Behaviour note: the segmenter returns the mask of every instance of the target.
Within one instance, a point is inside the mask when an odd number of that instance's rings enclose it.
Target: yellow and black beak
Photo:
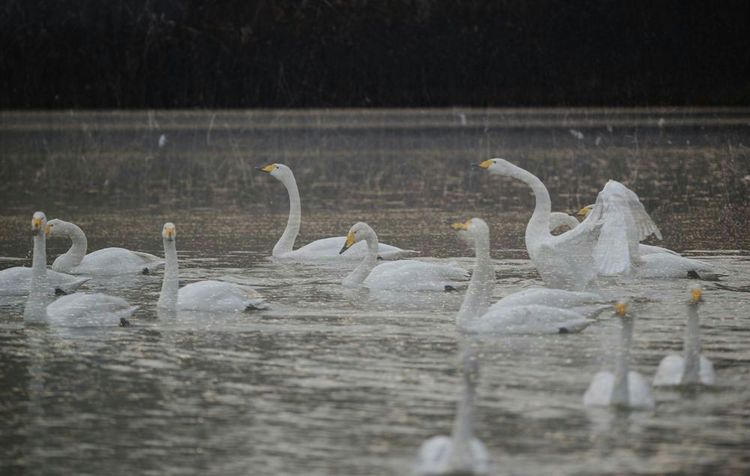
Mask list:
[[[472,164],[472,166],[484,169],[488,169],[492,164],[492,160],[486,160],[478,164]]]
[[[339,253],[339,254],[343,254],[346,251],[353,245],[355,241],[354,234],[350,231],[347,235],[346,240],[344,244]]]
[[[38,217],[34,217],[33,216],[31,225],[32,231],[32,232],[36,232],[40,230],[42,226],[42,219]]]
[[[617,302],[614,306],[616,314],[621,317],[625,317],[627,310],[628,305],[624,302]]]
[[[261,167],[256,167],[256,169],[263,172],[270,173],[274,171],[278,167],[275,163],[271,163]]]
[[[164,238],[168,240],[169,241],[173,241],[175,237],[175,228],[173,227],[169,227],[164,229]]]
[[[471,223],[471,220],[468,220],[464,223],[455,223],[451,224],[451,228],[458,231],[462,230],[467,232]]]

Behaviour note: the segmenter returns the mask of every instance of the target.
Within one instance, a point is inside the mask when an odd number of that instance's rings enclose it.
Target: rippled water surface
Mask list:
[[[345,290],[339,285],[352,263],[307,265],[279,262],[267,258],[286,221],[285,193],[279,183],[271,183],[268,199],[242,205],[198,207],[174,203],[122,208],[107,202],[68,207],[63,199],[25,200],[0,210],[0,267],[30,264],[31,245],[26,228],[35,208],[80,224],[88,234],[90,249],[119,245],[162,255],[160,229],[165,220],[176,222],[182,283],[214,277],[256,286],[271,304],[270,310],[231,317],[185,316],[176,319],[158,314],[155,308],[163,274],[92,280],[86,288],[118,295],[140,306],[129,328],[68,329],[27,326],[22,319],[23,300],[3,300],[0,310],[0,465],[3,474],[409,474],[421,441],[436,434],[449,434],[459,393],[458,350],[462,345],[475,345],[481,363],[476,432],[490,450],[496,474],[703,473],[737,474],[750,471],[750,367],[748,297],[750,290],[750,258],[743,238],[683,233],[703,224],[710,213],[701,208],[665,218],[665,243],[714,264],[725,276],[719,282],[704,282],[706,303],[700,309],[704,354],[716,364],[717,385],[710,389],[683,391],[655,389],[656,411],[636,413],[586,410],[581,399],[593,374],[612,362],[609,353],[620,329],[608,313],[579,335],[522,336],[469,343],[456,333],[454,321],[463,293],[431,295],[370,294]],[[522,288],[542,284],[522,249],[526,209],[501,210],[491,205],[456,201],[447,206],[374,206],[354,200],[330,211],[304,200],[306,183],[301,181],[303,223],[298,245],[320,237],[345,234],[350,224],[363,219],[375,227],[383,241],[421,251],[422,258],[473,266],[471,255],[447,225],[476,215],[490,222],[497,280],[495,300]],[[631,297],[636,318],[631,365],[650,379],[663,355],[682,349],[687,280],[618,281],[603,284],[611,293]],[[48,242],[49,260],[66,250],[65,240]]]

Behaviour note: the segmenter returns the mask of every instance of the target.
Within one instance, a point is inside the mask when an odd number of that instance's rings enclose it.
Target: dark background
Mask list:
[[[69,0],[47,1],[8,0],[0,8],[0,108],[342,107],[521,106],[750,105],[748,7],[746,1],[622,1],[520,0],[448,1],[426,0],[294,1]]]

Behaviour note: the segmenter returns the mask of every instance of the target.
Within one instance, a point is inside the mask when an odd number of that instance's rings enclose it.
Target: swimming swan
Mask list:
[[[52,266],[52,270],[74,274],[99,275],[115,275],[135,273],[147,274],[164,265],[164,261],[156,256],[146,253],[131,251],[123,248],[111,247],[102,249],[86,254],[87,248],[87,240],[83,231],[75,224],[57,219],[53,219],[47,223],[47,236],[51,238],[61,236],[70,238],[72,242],[70,249],[64,254],[56,258]]]
[[[78,326],[89,326],[107,324],[127,324],[127,318],[136,310],[138,306],[130,306],[124,299],[100,293],[77,293],[65,296],[50,303],[53,297],[48,281],[48,271],[46,267],[46,240],[45,231],[47,223],[45,213],[37,212],[33,214],[31,226],[34,244],[32,263],[32,274],[28,298],[24,310],[24,321],[35,323],[48,323]]]
[[[617,350],[615,369],[614,373],[607,371],[600,371],[595,375],[583,397],[583,403],[587,406],[613,406],[640,409],[650,409],[654,407],[654,402],[649,384],[641,374],[629,370],[629,358],[633,329],[633,316],[627,313],[627,304],[619,301],[615,306],[616,313],[621,319],[621,330],[619,346]]]
[[[463,388],[461,400],[457,403],[457,409],[451,436],[435,436],[425,441],[420,448],[415,472],[420,475],[476,475],[487,474],[490,466],[488,452],[483,443],[474,436],[474,403],[479,372],[479,367],[476,357],[466,352],[463,357]]]
[[[674,354],[666,356],[660,363],[653,382],[653,386],[669,386],[701,384],[706,385],[714,385],[715,375],[712,362],[700,354],[701,346],[698,309],[703,301],[701,287],[696,285],[690,287],[690,300],[687,305],[687,312],[688,318],[684,346],[683,356]]]
[[[163,227],[162,233],[166,264],[161,291],[157,306],[167,311],[195,311],[221,313],[232,313],[250,310],[266,309],[267,305],[265,301],[253,287],[220,281],[210,280],[195,282],[179,288],[179,274],[176,247],[176,226],[171,223],[166,223]]]
[[[525,170],[502,159],[497,158],[484,161],[477,166],[494,174],[507,176],[518,179],[530,186],[535,196],[536,203],[534,211],[525,231],[525,243],[530,258],[547,286],[557,288],[581,291],[593,283],[597,275],[592,251],[598,238],[600,226],[596,219],[587,220],[573,229],[559,235],[552,235],[550,231],[551,201],[547,189],[537,177]]]
[[[639,229],[635,219],[631,215],[630,210],[637,208],[636,203],[640,204],[637,195],[618,182],[610,181],[601,192],[596,204],[586,206],[580,209],[577,215],[586,219],[600,207],[606,207],[608,219],[603,227],[595,251],[595,258],[599,274],[604,276],[619,275],[631,275],[641,278],[680,278],[697,277],[713,279],[716,274],[712,266],[702,261],[683,257],[670,249],[639,243],[652,232],[661,240],[661,235],[656,228]]]
[[[489,306],[495,282],[495,277],[490,258],[489,230],[487,224],[479,218],[473,218],[464,223],[456,223],[451,226],[467,241],[473,241],[476,254],[476,262],[468,289],[456,318],[457,327],[463,332],[482,335],[527,334],[538,334],[580,332],[592,322],[587,316],[594,316],[602,311],[602,300],[597,294],[553,289],[531,289],[512,294]]]
[[[358,243],[364,242],[366,253],[362,261],[341,283],[347,287],[356,287],[363,286],[372,290],[417,291],[446,291],[459,287],[467,281],[469,275],[467,271],[459,267],[452,265],[431,263],[413,260],[401,260],[377,264],[378,252],[378,239],[376,234],[370,226],[363,222],[359,222],[352,226],[347,235],[340,252],[344,253]]]
[[[31,284],[33,269],[26,267],[12,267],[0,271],[0,296],[22,296],[28,294]],[[47,269],[47,282],[54,294],[67,294],[75,291],[83,284],[90,280],[90,277],[78,277]]]
[[[267,173],[282,183],[286,188],[289,194],[290,208],[289,216],[286,228],[281,237],[274,247],[272,253],[272,257],[305,260],[339,258],[340,251],[345,241],[346,237],[334,237],[317,240],[303,246],[297,250],[293,250],[294,243],[299,232],[301,220],[301,208],[300,197],[296,181],[291,169],[283,164],[273,163],[257,169]],[[403,250],[396,247],[381,243],[378,247],[378,257],[385,260],[394,260],[419,254],[411,250]],[[366,246],[362,244],[353,247],[343,254],[343,258],[350,258],[354,259],[361,258],[367,254]]]

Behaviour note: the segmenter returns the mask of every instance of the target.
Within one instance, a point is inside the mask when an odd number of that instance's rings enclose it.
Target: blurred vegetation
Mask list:
[[[741,1],[706,2],[701,0],[629,1],[504,0],[492,1],[385,0],[277,1],[262,0],[225,2],[189,0],[51,0],[40,2],[5,0],[0,7],[0,108],[348,107],[353,106],[404,107],[425,106],[644,105],[750,105],[750,37],[747,33],[748,3]]]

